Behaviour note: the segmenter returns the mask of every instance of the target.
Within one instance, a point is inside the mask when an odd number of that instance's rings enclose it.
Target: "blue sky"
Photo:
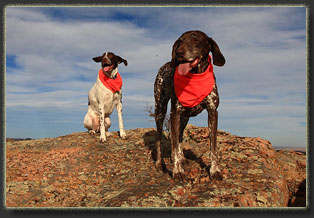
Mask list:
[[[92,61],[93,57],[98,56],[107,51],[111,51],[128,60],[129,66],[119,65],[119,71],[123,79],[123,116],[125,129],[155,127],[155,123],[145,110],[147,104],[154,105],[153,90],[154,80],[160,66],[170,60],[173,42],[184,32],[190,30],[201,30],[217,41],[227,61],[225,67],[214,67],[220,98],[218,129],[241,136],[261,137],[271,141],[275,147],[306,147],[306,7],[301,7],[7,7],[5,12],[6,56],[6,137],[28,137],[32,138],[55,137],[72,133],[86,131],[83,127],[83,119],[87,109],[87,94],[95,81],[100,65]],[[190,119],[190,123],[200,126],[206,126],[207,115],[205,111],[198,116]],[[111,116],[112,120],[112,131],[118,131],[117,115],[115,111]]]

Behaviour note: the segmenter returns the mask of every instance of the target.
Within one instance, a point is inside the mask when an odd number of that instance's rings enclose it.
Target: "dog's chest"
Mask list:
[[[90,94],[91,99],[90,100],[94,102],[94,104],[99,106],[102,105],[103,105],[105,113],[111,114],[115,107],[121,100],[121,90],[117,92],[114,93],[102,84],[102,83],[98,78],[93,88],[91,89]]]
[[[218,107],[219,103],[219,99],[217,87],[218,86],[214,85],[213,89],[200,103],[195,106],[191,108],[189,107],[185,107],[181,104],[176,95],[174,86],[174,82],[175,81],[171,80],[169,86],[170,90],[171,90],[170,94],[171,102],[172,107],[175,107],[177,111],[178,110],[182,111],[190,117],[192,117],[196,116],[201,113],[204,109],[209,110],[213,110]]]

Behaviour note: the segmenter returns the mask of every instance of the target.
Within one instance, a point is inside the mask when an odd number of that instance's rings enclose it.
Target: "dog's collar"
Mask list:
[[[191,108],[197,105],[207,96],[208,96],[213,89],[215,83],[215,79],[213,71],[213,66],[211,62],[211,58],[209,55],[209,65],[206,70],[206,71],[200,74],[194,74],[190,72],[186,75],[180,75],[178,72],[178,68],[176,68],[174,76],[174,85],[175,93],[180,103],[185,107]]]
[[[114,77],[109,77],[104,73],[103,69],[100,69],[98,75],[99,73],[99,78],[105,87],[106,87],[114,93],[120,91],[122,86],[122,78],[118,72],[117,69],[113,69],[117,72],[114,73]]]

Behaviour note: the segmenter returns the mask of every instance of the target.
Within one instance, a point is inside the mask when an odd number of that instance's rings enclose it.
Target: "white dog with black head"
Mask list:
[[[106,136],[112,135],[108,131],[111,125],[110,116],[116,106],[118,115],[119,129],[120,138],[125,139],[126,135],[124,130],[122,116],[122,79],[118,71],[118,64],[123,62],[126,67],[127,65],[127,61],[111,52],[105,52],[102,56],[94,57],[93,59],[96,63],[101,62],[101,67],[102,67],[99,71],[98,76],[96,82],[90,90],[88,94],[88,111],[84,118],[84,127],[87,128],[90,134],[94,134],[100,132],[100,142],[106,142]]]

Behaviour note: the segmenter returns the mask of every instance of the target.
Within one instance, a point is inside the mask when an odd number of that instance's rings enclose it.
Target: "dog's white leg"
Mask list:
[[[105,118],[104,105],[99,105],[100,122],[100,142],[104,142],[106,141],[106,137],[105,122]]]
[[[120,132],[120,136],[123,140],[124,139],[126,138],[126,134],[124,130],[122,115],[122,104],[121,99],[117,104],[117,109],[118,119]]]
[[[88,130],[92,129],[92,118],[89,113],[86,113],[85,117],[84,118],[83,125],[84,123],[84,128],[88,129]]]
[[[87,130],[88,129],[89,134],[93,135],[97,133],[95,132],[99,132],[99,119],[98,115],[94,113],[94,112],[89,109],[84,118],[84,126]]]

